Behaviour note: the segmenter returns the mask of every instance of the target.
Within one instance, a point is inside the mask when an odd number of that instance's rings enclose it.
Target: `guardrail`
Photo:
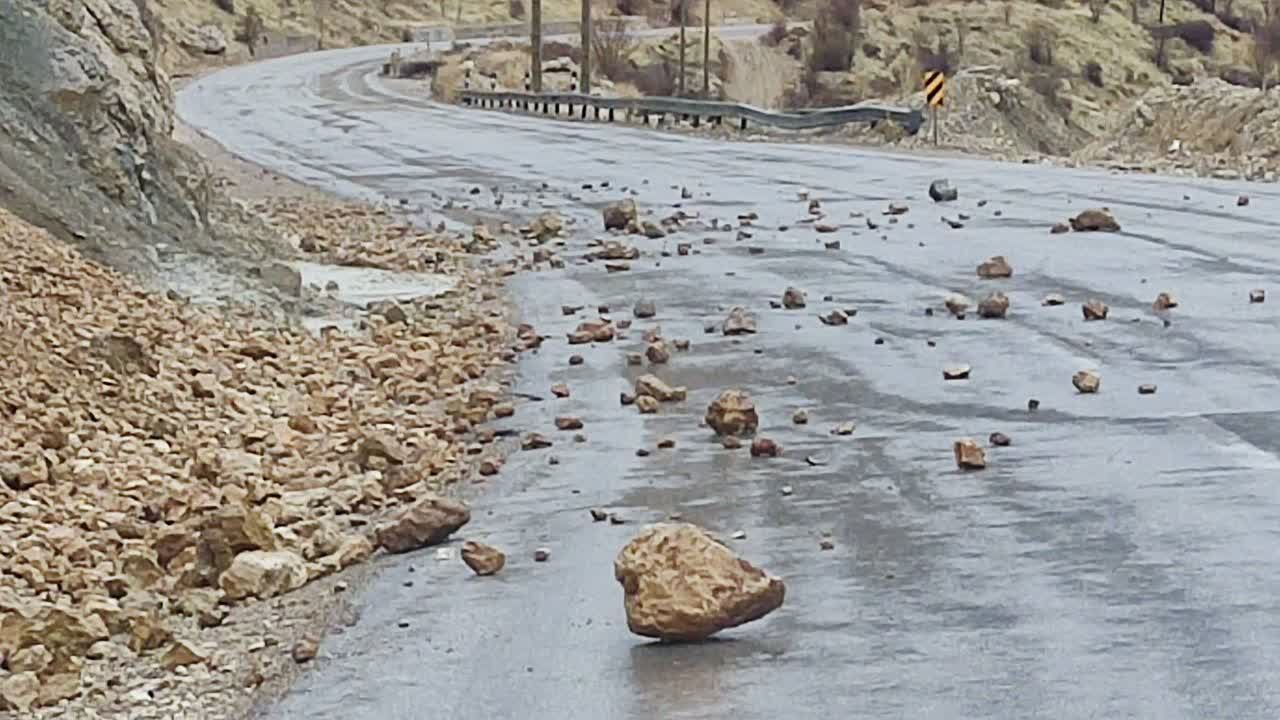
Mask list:
[[[573,117],[576,113],[586,120],[593,111],[595,119],[613,122],[620,111],[626,119],[638,118],[647,123],[651,116],[656,116],[660,127],[667,117],[680,118],[697,128],[703,121],[722,126],[726,118],[737,121],[742,130],[752,125],[791,130],[800,130],[831,127],[860,122],[874,125],[884,121],[896,122],[909,134],[915,135],[924,123],[923,111],[868,102],[849,106],[785,112],[772,111],[737,103],[662,97],[624,98],[588,96],[576,93],[530,93],[464,90],[457,95],[462,105],[490,109],[505,109],[559,116]]]

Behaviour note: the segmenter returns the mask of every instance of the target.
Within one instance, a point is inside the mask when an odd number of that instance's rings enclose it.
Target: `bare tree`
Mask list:
[[[312,4],[316,29],[317,39],[317,49],[324,49],[325,26],[326,18],[330,4],[328,0],[312,0]]]
[[[261,39],[264,29],[263,20],[254,6],[250,6],[241,20],[237,35],[237,39],[244,43],[247,47],[251,57],[255,57],[257,48]]]
[[[1264,6],[1264,18],[1254,27],[1252,41],[1252,51],[1254,63],[1260,78],[1260,82],[1263,92],[1267,91],[1270,73],[1280,61],[1280,1],[1272,0]]]
[[[639,41],[631,31],[626,19],[618,17],[595,20],[592,25],[592,48],[599,72],[614,81],[621,81],[627,78],[632,53],[639,45]]]

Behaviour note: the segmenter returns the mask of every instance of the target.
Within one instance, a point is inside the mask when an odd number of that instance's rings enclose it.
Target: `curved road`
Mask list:
[[[525,404],[507,424],[555,437],[555,449],[515,454],[476,506],[466,533],[508,549],[508,568],[496,578],[472,578],[459,561],[438,562],[431,551],[391,560],[362,601],[359,618],[326,641],[320,662],[267,717],[283,719],[562,718],[1234,718],[1280,718],[1280,342],[1275,331],[1280,299],[1250,305],[1248,290],[1269,285],[1280,268],[1280,194],[1266,187],[882,154],[835,147],[720,142],[591,124],[570,124],[439,106],[383,86],[372,73],[388,48],[364,48],[282,59],[223,71],[192,84],[179,98],[181,116],[244,157],[339,192],[401,198],[439,209],[439,193],[494,210],[494,194],[466,195],[472,183],[502,188],[506,209],[556,208],[578,221],[565,255],[579,257],[600,223],[594,205],[634,191],[641,206],[668,215],[685,185],[697,195],[683,209],[735,225],[731,231],[692,228],[664,240],[637,241],[646,253],[630,273],[606,274],[597,262],[518,277],[511,286],[525,318],[554,339],[580,319],[561,317],[560,304],[609,304],[621,318],[641,296],[655,299],[660,313],[615,345],[581,348],[586,365],[568,368],[564,341],[553,339],[521,365],[517,390],[542,395],[557,380],[572,385],[573,398]],[[699,646],[662,646],[628,635],[610,562],[638,526],[673,512],[724,533],[747,532],[734,546],[788,581],[787,605],[766,619]],[[622,355],[640,348],[639,328],[654,325],[694,343],[657,374],[691,389],[689,402],[643,418],[616,400],[638,371]],[[749,388],[762,411],[762,431],[786,447],[783,457],[767,461],[720,449],[698,424],[706,404],[722,387]],[[1013,309],[1003,322],[923,313],[950,290],[978,296],[995,288],[1008,293]],[[1049,235],[1047,227],[1087,206],[1110,205],[1124,226],[1122,234]],[[950,455],[953,438],[1010,434],[1013,446],[989,449],[985,472],[959,473]],[[731,304],[746,304],[759,316],[760,332],[739,342],[702,331]],[[798,189],[809,188],[841,231],[820,236],[807,226]],[[995,253],[1008,256],[1016,274],[1004,281],[978,280],[974,266]],[[582,415],[589,441],[579,446],[550,426],[554,414]],[[951,178],[962,200],[942,209],[923,196],[935,177]],[[1077,395],[1069,378],[1083,367],[1101,371],[1101,393]],[[788,284],[809,292],[804,311],[770,309]],[[1110,303],[1110,320],[1084,323],[1078,304],[1090,296]],[[1167,327],[1149,308],[1162,289],[1180,297]],[[836,307],[859,309],[848,327],[824,327],[815,316]],[[592,524],[586,510],[597,505],[621,512],[631,525]],[[753,238],[737,242],[735,215],[759,212]],[[943,366],[971,363],[971,381],[943,382]],[[677,450],[634,456],[666,434],[678,438]],[[912,205],[896,225],[880,215],[889,200]],[[858,424],[853,437],[833,438],[829,428],[850,419]],[[678,242],[693,242],[698,254],[660,257]],[[1066,295],[1065,307],[1040,306],[1048,291]],[[962,230],[939,222],[960,212],[971,216]],[[531,562],[536,546],[552,548],[550,563]],[[832,532],[836,550],[818,550],[823,531]],[[809,408],[809,425],[790,423],[800,407]],[[1157,383],[1156,395],[1137,395],[1139,383]]]

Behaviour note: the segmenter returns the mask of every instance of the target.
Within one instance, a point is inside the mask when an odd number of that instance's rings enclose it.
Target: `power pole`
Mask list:
[[[685,96],[686,86],[686,39],[687,9],[689,0],[679,0],[680,4],[679,69],[679,75],[677,95],[681,97]]]
[[[582,51],[581,76],[581,93],[585,95],[590,94],[591,82],[592,33],[591,6],[591,0],[582,0],[581,8],[581,39]]]
[[[531,40],[531,87],[533,93],[542,93],[542,5],[541,0],[531,0],[530,26]]]
[[[709,99],[709,67],[710,45],[710,12],[711,0],[705,0],[704,15],[703,61],[703,95],[704,99]]]

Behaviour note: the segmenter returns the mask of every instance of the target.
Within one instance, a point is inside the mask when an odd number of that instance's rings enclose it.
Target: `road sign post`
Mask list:
[[[946,77],[944,72],[937,70],[929,70],[924,73],[923,81],[926,101],[929,106],[934,144],[939,145],[939,110],[945,103],[945,93]]]

